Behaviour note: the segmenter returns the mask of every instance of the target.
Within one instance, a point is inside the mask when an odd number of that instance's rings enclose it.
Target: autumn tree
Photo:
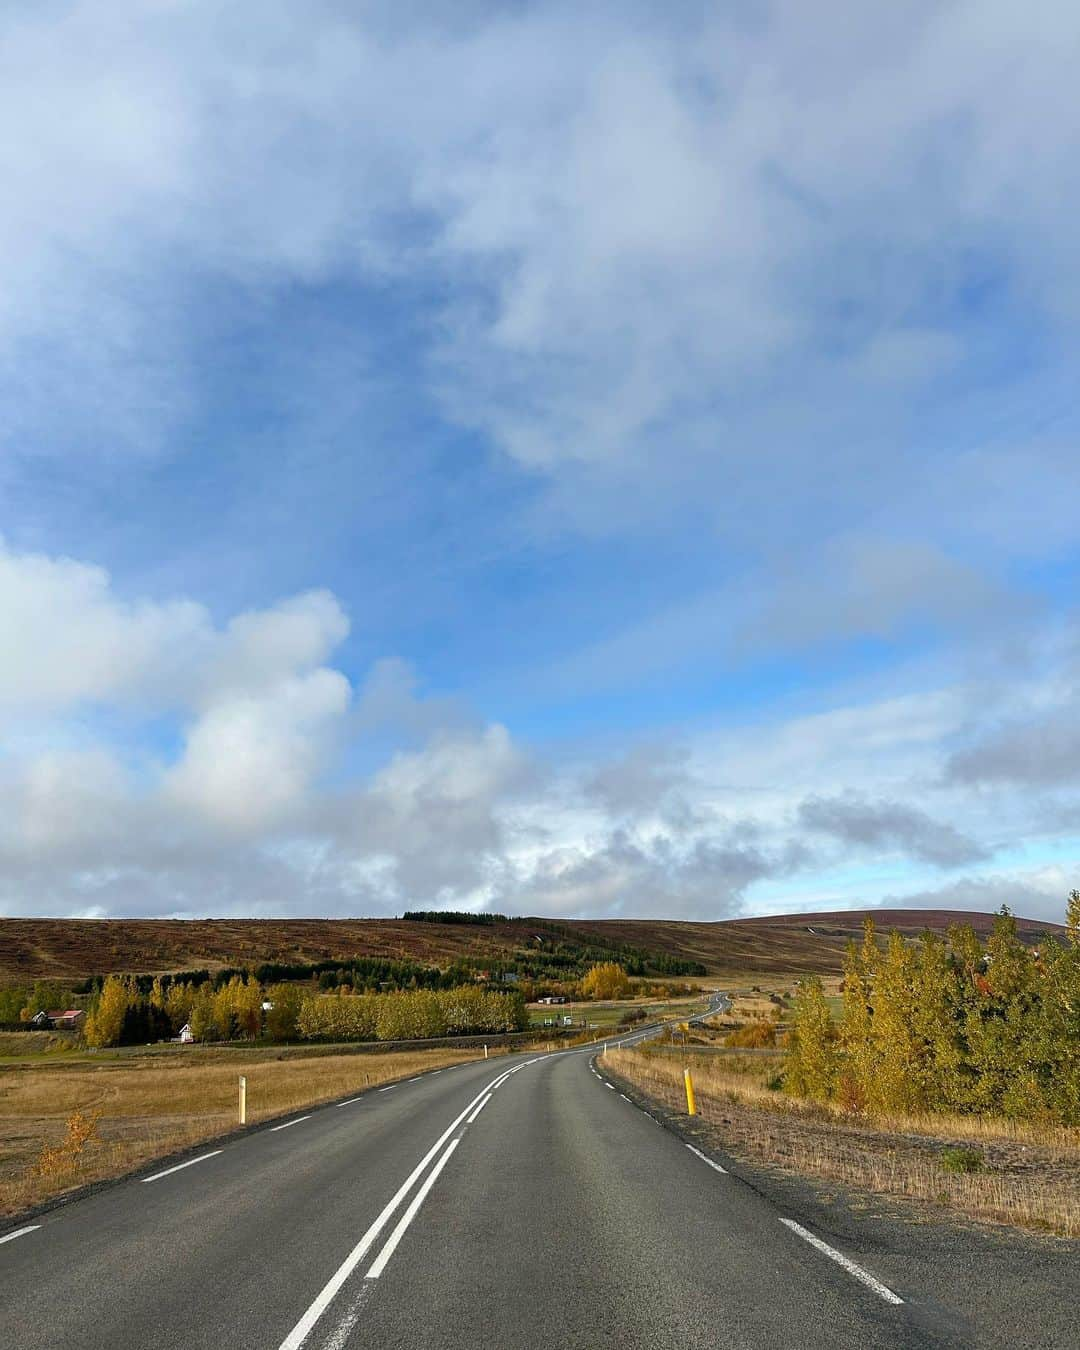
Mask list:
[[[631,987],[630,980],[623,966],[615,962],[595,963],[581,980],[581,994],[583,998],[593,1000],[609,1000],[626,998],[630,995]]]
[[[87,1045],[96,1048],[118,1045],[121,1041],[127,1013],[135,998],[135,990],[132,982],[120,976],[110,975],[105,980],[99,997],[87,1016],[84,1031]]]
[[[266,999],[271,1005],[266,1014],[265,1021],[267,1034],[272,1039],[278,1041],[286,1041],[294,1039],[298,1033],[298,1020],[304,997],[302,988],[298,984],[282,982],[271,986],[266,990]]]
[[[795,1002],[792,1026],[784,1068],[784,1085],[786,1090],[794,1095],[825,1101],[831,1097],[838,1081],[839,1061],[836,1030],[824,994],[821,980],[815,975],[804,980]]]

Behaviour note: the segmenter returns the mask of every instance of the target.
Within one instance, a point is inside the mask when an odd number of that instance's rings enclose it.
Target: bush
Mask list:
[[[969,1174],[983,1171],[985,1166],[985,1159],[980,1149],[956,1147],[945,1149],[941,1155],[941,1164],[944,1170],[954,1173]]]
[[[733,1029],[725,1038],[724,1044],[731,1047],[744,1048],[773,1048],[776,1044],[776,1030],[773,1024],[766,1022],[757,1022]]]

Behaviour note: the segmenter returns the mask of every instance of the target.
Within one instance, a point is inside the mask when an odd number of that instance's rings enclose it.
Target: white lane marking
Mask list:
[[[398,1085],[396,1084],[392,1084],[388,1086],[378,1089],[379,1092],[388,1092]]]
[[[386,1265],[407,1229],[413,1220],[460,1141],[454,1138],[399,1220],[372,1266],[367,1273],[366,1279],[376,1279],[380,1277]]]
[[[895,1305],[902,1305],[904,1300],[867,1271],[793,1220],[782,1217],[779,1221],[811,1245],[837,1263],[851,1275],[865,1285],[886,1302]]]
[[[280,1346],[278,1350],[299,1350],[314,1326],[356,1267],[363,1259],[387,1223],[439,1150],[481,1098],[506,1077],[504,1076],[487,1085],[481,1091],[448,1126],[408,1176],[334,1274],[319,1293]]]
[[[722,1174],[727,1175],[726,1169],[711,1159],[701,1151],[692,1145],[686,1143],[686,1146],[689,1150],[713,1169]]]
[[[605,1086],[610,1090],[615,1090],[614,1085],[610,1083],[605,1082]]]
[[[629,1103],[632,1100],[625,1094],[621,1093],[619,1094],[623,1100]]]
[[[220,1154],[224,1150],[218,1149],[169,1168],[150,1176],[140,1179],[144,1184],[155,1181]]]
[[[340,1107],[348,1106],[363,1099],[359,1096],[336,1104]]]
[[[39,1229],[41,1225],[28,1225],[14,1231],[4,1236],[0,1237],[0,1244],[9,1242],[19,1237]]]
[[[410,1083],[418,1081],[421,1076],[416,1076],[406,1081]]]
[[[476,1118],[482,1110],[491,1099],[492,1094],[488,1093],[474,1109],[467,1119],[466,1124],[470,1124],[474,1122]]]
[[[270,1132],[276,1132],[284,1129],[311,1118],[310,1114],[289,1121],[275,1127],[271,1127]]]

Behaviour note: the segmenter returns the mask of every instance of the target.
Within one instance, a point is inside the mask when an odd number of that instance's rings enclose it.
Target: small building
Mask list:
[[[186,1023],[180,1030],[177,1039],[182,1043],[186,1044],[194,1042],[194,1037],[190,1023]]]
[[[51,1022],[48,1013],[43,1010],[38,1010],[29,1020],[30,1025],[43,1029],[51,1026]]]
[[[538,1003],[546,1005],[553,1005],[564,1004],[568,1001],[564,995],[552,995],[539,998]]]
[[[80,1009],[69,1009],[67,1010],[51,1010],[46,1013],[49,1023],[54,1029],[66,1030],[75,1030],[81,1027],[84,1017],[84,1012]]]

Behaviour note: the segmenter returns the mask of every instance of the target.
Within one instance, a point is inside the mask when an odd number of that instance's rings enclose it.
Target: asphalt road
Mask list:
[[[603,1062],[590,1051],[515,1056],[443,1070],[242,1136],[166,1174],[127,1180],[45,1214],[27,1232],[0,1233],[0,1345],[32,1350],[339,1350],[360,1346],[588,1350],[814,1347],[1078,1346],[1075,1287],[1062,1282],[1076,1256],[1034,1257],[1013,1289],[997,1288],[1001,1308],[971,1305],[985,1251],[976,1235],[915,1232],[928,1246],[923,1262],[910,1235],[884,1234],[879,1221],[836,1240],[804,1205],[779,1206],[721,1156],[702,1157],[603,1077]]]

